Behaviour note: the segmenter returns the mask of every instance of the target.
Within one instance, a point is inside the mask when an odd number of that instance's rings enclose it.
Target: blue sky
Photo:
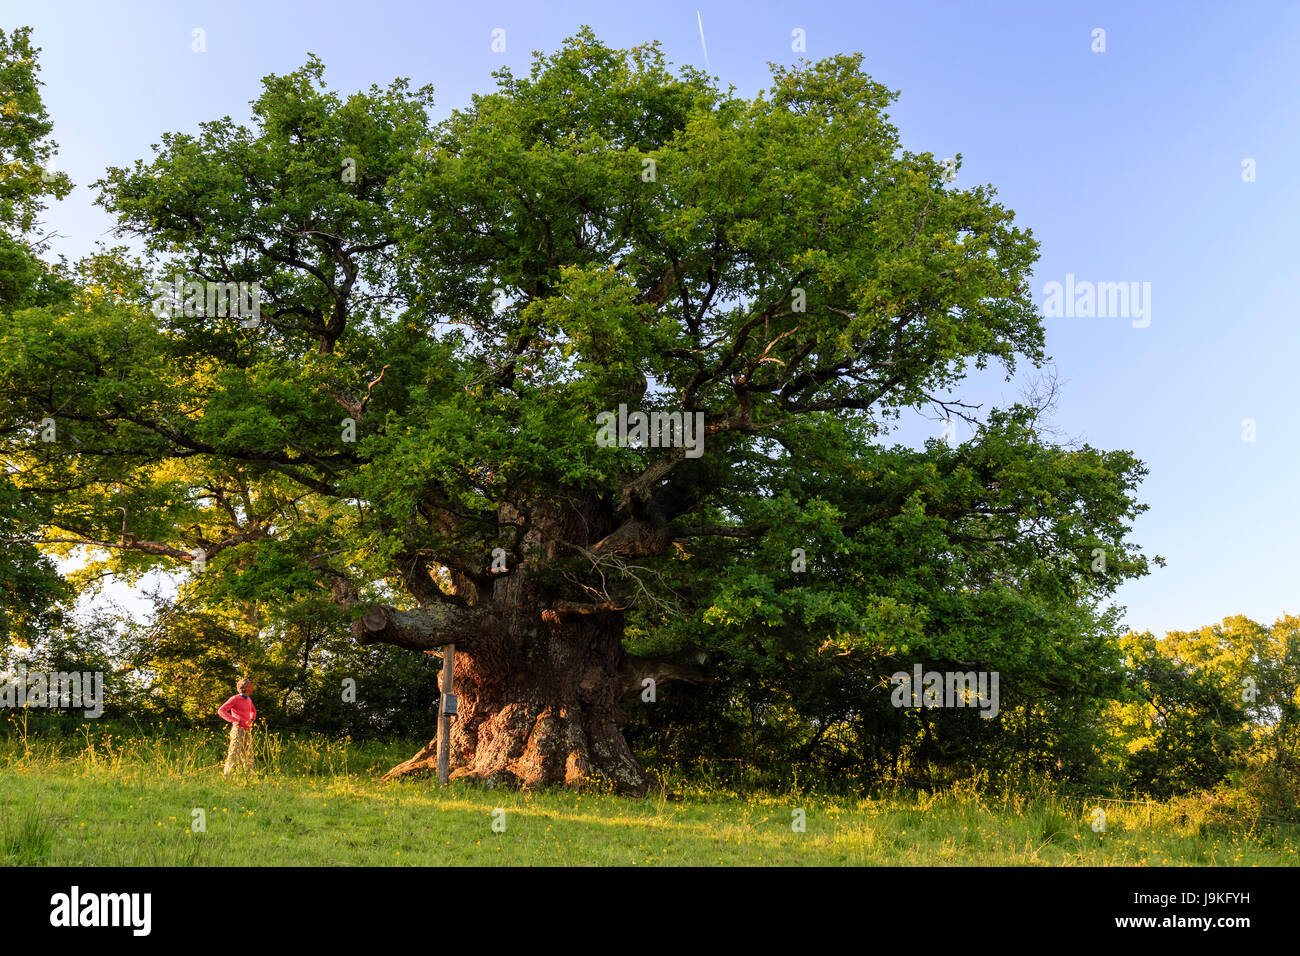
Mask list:
[[[1300,271],[1293,233],[1300,218],[1300,193],[1292,171],[1300,148],[1300,5],[1289,3],[556,3],[228,2],[4,5],[3,26],[32,25],[42,53],[44,94],[60,147],[58,165],[80,185],[46,217],[61,236],[54,248],[74,258],[113,238],[88,186],[107,167],[146,157],[161,134],[224,115],[244,119],[263,75],[300,67],[310,50],[325,60],[331,86],[344,92],[404,76],[436,87],[439,113],[467,104],[502,64],[523,71],[535,50],[551,51],[584,23],[613,46],[659,40],[671,61],[703,67],[702,21],[710,71],[748,96],[767,84],[769,63],[860,51],[872,76],[902,94],[892,114],[908,149],[965,157],[956,185],[990,183],[1042,243],[1034,294],[1053,281],[1150,283],[1150,325],[1138,329],[1128,317],[1047,318],[1047,347],[1064,386],[1054,425],[1099,447],[1133,449],[1151,470],[1139,495],[1150,505],[1133,538],[1169,564],[1120,592],[1131,627],[1161,631],[1194,627],[1240,612],[1265,622],[1300,609],[1300,506],[1294,494],[1300,454],[1296,369],[1300,338],[1295,297]],[[1017,398],[1022,384],[984,375],[957,394],[964,400],[1003,405]],[[918,442],[934,427],[912,421],[899,439]],[[806,54],[791,52],[793,30],[806,32]],[[505,29],[506,52],[491,49],[496,28]],[[206,52],[193,52],[193,30],[203,29]],[[1254,160],[1255,182],[1242,181],[1246,159]],[[1097,28],[1105,30],[1105,52],[1093,52]],[[1255,441],[1242,440],[1245,419],[1254,421]]]

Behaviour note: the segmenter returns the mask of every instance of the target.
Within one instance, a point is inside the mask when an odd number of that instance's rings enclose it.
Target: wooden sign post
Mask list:
[[[437,780],[445,785],[449,779],[449,754],[451,718],[454,707],[454,702],[449,710],[449,697],[452,701],[455,644],[444,645],[440,685],[441,694],[439,699],[438,730],[436,754],[437,766]]]

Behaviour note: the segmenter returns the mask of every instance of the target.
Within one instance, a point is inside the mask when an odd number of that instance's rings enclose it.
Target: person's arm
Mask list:
[[[224,720],[229,723],[235,722],[235,718],[231,715],[229,710],[234,700],[233,696],[220,706],[217,710],[217,714]]]

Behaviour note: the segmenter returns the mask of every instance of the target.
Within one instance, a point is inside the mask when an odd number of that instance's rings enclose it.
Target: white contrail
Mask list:
[[[711,69],[709,62],[702,21],[699,11],[697,9],[697,21],[699,24],[699,28],[702,46],[706,61],[706,69]]]

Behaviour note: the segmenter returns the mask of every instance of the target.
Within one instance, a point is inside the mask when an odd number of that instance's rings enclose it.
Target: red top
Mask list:
[[[224,703],[217,711],[218,715],[230,723],[236,723],[245,728],[251,727],[256,715],[256,709],[249,697],[241,694],[236,694]]]

